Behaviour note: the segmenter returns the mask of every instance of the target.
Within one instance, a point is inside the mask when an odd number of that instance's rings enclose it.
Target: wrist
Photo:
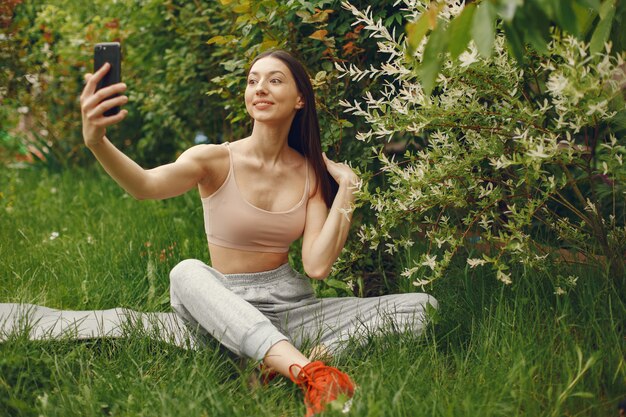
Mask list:
[[[103,136],[100,140],[87,142],[86,145],[89,150],[94,151],[100,148],[104,145],[106,137]]]
[[[357,187],[358,182],[359,178],[355,175],[355,176],[346,177],[342,177],[337,184],[341,187],[345,187],[352,188]]]

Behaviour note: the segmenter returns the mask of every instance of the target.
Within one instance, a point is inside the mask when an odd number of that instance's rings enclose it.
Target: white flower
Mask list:
[[[50,234],[49,239],[50,240],[54,240],[59,237],[59,232],[54,231]]]
[[[586,211],[598,214],[597,213],[597,208],[595,204],[588,198],[587,199],[587,203],[585,207],[584,206],[585,211]]]
[[[415,286],[423,286],[428,284],[432,281],[428,280],[416,280],[411,283]]]
[[[567,87],[569,82],[567,78],[562,74],[558,73],[550,76],[548,81],[546,84],[548,89],[555,95],[560,95]]]
[[[471,48],[471,52],[466,51],[462,53],[459,57],[460,65],[462,67],[468,67],[472,64],[478,61],[478,52],[476,48],[474,47],[475,48]]]
[[[502,271],[503,270],[498,270],[497,273],[497,279],[504,283],[505,284],[509,285],[513,283],[512,282],[510,274],[507,274]]]
[[[46,408],[48,407],[48,398],[49,400],[48,394],[44,392],[44,394],[42,395],[37,396],[37,400],[41,405],[41,407],[45,409]]]
[[[490,229],[492,222],[493,224],[493,219],[490,219],[486,216],[488,215],[483,214],[482,216],[481,214],[481,219],[479,222],[479,224],[483,229],[488,230]]]
[[[595,114],[593,113],[598,113],[601,117],[606,116],[606,113],[608,104],[607,99],[595,104],[591,103],[587,106],[589,110],[585,114],[589,116]]]
[[[562,295],[566,294],[566,292],[563,288],[559,287],[556,287],[556,289],[554,293],[556,295]]]
[[[490,162],[490,165],[494,167],[496,169],[506,168],[507,167],[513,163],[514,162],[506,158],[506,156],[502,155],[497,159],[493,158],[489,158]]]
[[[425,255],[426,260],[422,262],[421,265],[423,266],[427,266],[434,270],[436,265],[436,261],[437,255],[433,255],[432,257],[427,255]]]
[[[575,275],[571,275],[566,278],[566,283],[571,287],[575,287],[577,283],[578,277],[574,276]]]
[[[419,269],[416,267],[412,267],[414,268],[407,269],[402,272],[401,275],[407,278],[409,278]]]
[[[481,184],[479,187],[479,198],[481,198],[481,199],[487,196],[492,193],[493,189],[494,189],[493,184],[492,182],[489,182],[484,188]]]
[[[443,244],[447,242],[447,239],[445,238],[443,239],[435,238],[435,242],[436,242],[438,248],[441,248]]]
[[[528,156],[535,158],[541,158],[541,159],[545,158],[549,158],[551,156],[546,153],[542,144],[539,144],[536,149],[532,150],[528,152]]]
[[[471,268],[475,268],[477,266],[481,266],[486,264],[486,262],[484,259],[472,258],[468,258],[467,260],[468,266],[469,264]]]

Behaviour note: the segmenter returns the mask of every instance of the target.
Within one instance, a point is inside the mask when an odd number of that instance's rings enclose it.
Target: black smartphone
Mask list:
[[[108,61],[111,66],[109,70],[97,85],[96,91],[102,88],[121,82],[121,63],[122,59],[120,42],[108,42],[106,43],[99,43],[95,45],[94,52],[94,73]],[[121,107],[117,106],[104,112],[104,116],[111,116],[119,113]],[[119,96],[119,93],[106,98],[111,98]]]

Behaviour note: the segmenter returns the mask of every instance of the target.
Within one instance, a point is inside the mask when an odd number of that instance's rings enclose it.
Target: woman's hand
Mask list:
[[[127,110],[121,110],[117,115],[106,117],[102,113],[116,106],[120,106],[128,102],[128,97],[124,95],[108,99],[112,95],[124,92],[127,86],[123,83],[118,83],[96,91],[97,84],[109,70],[110,64],[106,63],[94,74],[85,74],[86,84],[80,97],[83,128],[83,134],[85,145],[89,147],[95,146],[102,142],[106,132],[106,127],[117,123],[124,119],[127,114]]]
[[[344,185],[350,187],[355,187],[359,180],[358,176],[354,172],[348,164],[335,162],[328,159],[325,153],[322,153],[327,169],[329,173],[335,180],[339,185],[339,186]]]

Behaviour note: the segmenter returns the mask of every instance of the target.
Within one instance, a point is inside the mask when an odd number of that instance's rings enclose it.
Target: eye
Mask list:
[[[248,79],[248,85],[254,85],[256,82],[256,80],[252,79]]]
[[[278,84],[282,83],[282,80],[278,79],[279,78],[275,78],[270,81],[270,82],[274,84]]]

